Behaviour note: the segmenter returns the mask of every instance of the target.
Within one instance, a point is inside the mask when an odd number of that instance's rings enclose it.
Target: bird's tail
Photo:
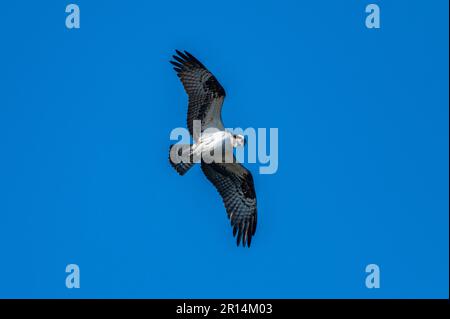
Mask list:
[[[192,146],[185,144],[174,144],[170,146],[169,153],[169,161],[173,168],[182,176],[195,164],[193,158]]]

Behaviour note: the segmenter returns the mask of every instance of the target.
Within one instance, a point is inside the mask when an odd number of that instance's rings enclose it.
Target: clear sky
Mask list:
[[[372,1],[381,7],[381,29],[367,29],[364,24],[367,1],[164,1],[80,1],[81,29],[66,29],[65,1],[7,1],[0,8],[0,297],[239,298],[332,298],[449,297],[449,213],[448,1]],[[257,164],[245,165],[253,172],[258,200],[258,228],[250,249],[237,248],[219,195],[197,167],[181,178],[168,163],[169,131],[185,124],[187,97],[169,62],[174,49],[188,50],[210,68],[228,92],[222,115],[227,127],[279,128],[279,169],[275,175],[259,175]],[[65,265],[73,263],[80,266],[81,289],[65,288]],[[365,288],[365,265],[376,263],[381,269],[381,288]]]

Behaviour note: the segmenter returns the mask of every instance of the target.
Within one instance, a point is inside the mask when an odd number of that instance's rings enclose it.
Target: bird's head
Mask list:
[[[242,135],[233,135],[233,147],[240,147],[245,145],[245,137]]]

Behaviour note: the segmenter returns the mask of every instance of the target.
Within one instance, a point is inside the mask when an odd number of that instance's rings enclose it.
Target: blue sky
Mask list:
[[[381,30],[370,30],[364,27],[366,1],[172,1],[158,4],[148,1],[82,1],[76,1],[81,10],[81,29],[68,31],[65,26],[65,3],[61,1],[5,2],[0,13],[0,212],[0,297],[127,298],[448,298],[449,267],[448,30],[448,1],[372,1],[381,7]],[[258,229],[250,249],[237,248],[220,198],[197,166],[182,178],[167,163],[170,130],[185,125],[186,95],[168,61],[174,49],[188,50],[210,68],[228,92],[222,115],[227,127],[279,128],[279,169],[275,175],[258,175],[258,164],[247,165],[254,175],[258,201]],[[365,288],[365,266],[375,262],[381,269],[381,289]],[[81,289],[65,288],[65,265],[73,263],[80,265]]]

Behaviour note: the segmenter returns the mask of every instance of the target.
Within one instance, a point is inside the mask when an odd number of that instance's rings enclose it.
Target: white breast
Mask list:
[[[220,132],[208,133],[202,133],[199,141],[193,146],[193,150],[196,155],[202,152],[206,151],[210,151],[214,149],[222,146],[224,141],[227,143],[230,143],[232,137],[231,133],[224,131],[218,131]]]

